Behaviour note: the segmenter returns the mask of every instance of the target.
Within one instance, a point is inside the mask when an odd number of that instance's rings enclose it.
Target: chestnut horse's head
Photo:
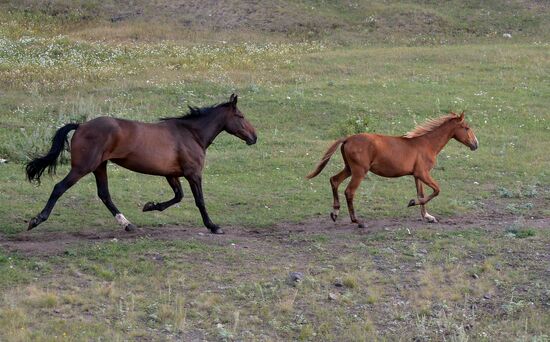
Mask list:
[[[224,130],[230,134],[234,135],[243,140],[249,145],[255,144],[257,140],[256,130],[251,124],[244,116],[242,112],[237,108],[238,95],[232,94],[228,103],[229,111]]]
[[[469,147],[472,151],[477,149],[479,144],[476,136],[473,131],[465,120],[465,115],[463,111],[460,115],[456,115],[457,117],[457,124],[454,130],[453,134],[453,138],[465,145]]]

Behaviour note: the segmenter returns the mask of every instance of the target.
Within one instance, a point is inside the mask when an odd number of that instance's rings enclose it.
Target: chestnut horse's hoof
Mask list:
[[[142,210],[144,212],[151,211],[155,210],[156,206],[157,205],[153,202],[147,202],[144,206]]]
[[[338,216],[338,215],[332,212],[330,213],[330,217],[334,223],[335,221],[336,223],[336,220]]]
[[[410,207],[416,205],[416,201],[413,199],[412,198],[409,202],[407,207]]]
[[[133,232],[138,228],[133,224],[131,223],[125,226],[125,231],[129,232]]]
[[[213,234],[225,234],[224,232],[220,227],[216,226],[216,227],[210,229],[210,232]]]
[[[426,214],[425,218],[428,223],[438,223],[437,219],[433,216],[428,214]]]

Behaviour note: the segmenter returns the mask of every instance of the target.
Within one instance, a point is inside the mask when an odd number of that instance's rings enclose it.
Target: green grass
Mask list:
[[[528,217],[548,218],[550,147],[550,53],[548,47],[548,15],[538,2],[510,2],[506,7],[496,1],[398,2],[359,1],[355,4],[304,0],[276,13],[281,16],[302,12],[309,26],[296,28],[291,15],[283,30],[267,33],[252,25],[250,29],[190,30],[167,21],[154,28],[146,24],[152,7],[141,1],[147,17],[118,24],[105,23],[111,15],[127,9],[116,2],[33,2],[30,11],[21,11],[16,3],[0,4],[12,12],[0,12],[0,157],[9,161],[0,165],[0,233],[3,238],[20,238],[29,220],[42,209],[53,187],[70,168],[65,161],[54,178],[44,177],[41,187],[25,182],[24,163],[37,154],[46,152],[55,129],[69,121],[83,121],[103,115],[153,122],[162,117],[185,114],[188,105],[203,106],[225,101],[232,92],[239,93],[239,107],[258,130],[259,144],[252,146],[224,133],[209,147],[203,180],[206,204],[213,221],[230,230],[243,226],[261,230],[281,222],[306,222],[328,213],[332,202],[328,178],[343,166],[338,153],[318,178],[304,180],[334,138],[359,130],[400,136],[428,118],[463,109],[481,144],[475,153],[453,140],[443,150],[432,173],[443,191],[428,207],[437,218],[470,217],[473,224],[446,229],[401,227],[362,233],[328,230],[259,238],[234,236],[229,240],[193,236],[188,239],[168,241],[146,238],[130,242],[108,241],[70,245],[63,255],[29,256],[0,250],[0,340],[104,339],[307,340],[441,339],[462,340],[548,340],[548,272],[544,269],[550,237],[547,230],[531,226]],[[183,202],[161,213],[142,213],[144,202],[171,199],[172,193],[164,178],[141,175],[109,164],[110,190],[115,203],[133,223],[143,227],[184,226],[206,234],[186,183]],[[76,233],[82,230],[104,232],[120,229],[97,196],[93,176],[86,176],[60,199],[49,220],[40,226],[37,233]],[[405,207],[416,194],[411,177],[389,179],[368,175],[356,195],[356,211],[366,220],[418,219],[418,210]],[[286,280],[290,271],[303,271],[305,280],[295,286]],[[490,228],[475,225],[477,215],[495,217]],[[264,20],[267,12],[257,11],[249,20]],[[340,225],[346,227],[348,220],[343,209]],[[501,38],[504,31],[513,33],[513,39]],[[239,1],[234,13],[245,9]],[[344,287],[333,286],[338,278]]]
[[[235,240],[232,245],[227,241],[174,241],[166,242],[144,239],[129,243],[115,241],[81,247],[63,256],[50,257],[41,261],[31,258],[27,265],[11,260],[12,269],[32,275],[32,281],[14,282],[4,268],[0,272],[5,295],[0,301],[5,314],[0,320],[2,335],[9,340],[47,339],[57,335],[76,340],[102,337],[116,340],[131,337],[178,339],[199,335],[209,340],[246,338],[313,339],[336,340],[345,336],[346,340],[361,340],[367,338],[419,337],[435,339],[464,336],[492,339],[529,338],[544,338],[549,317],[544,308],[548,288],[546,278],[540,278],[544,266],[525,249],[542,254],[550,236],[544,231],[537,240],[503,238],[499,232],[466,233],[462,235],[436,235],[431,228],[419,230],[411,235],[399,236],[399,232],[386,232],[387,241],[381,242],[371,236],[364,237],[360,251],[356,247],[356,233],[332,235],[330,242],[320,249],[316,235],[299,243],[300,249],[292,242],[273,238]],[[287,281],[289,270],[301,270],[305,275],[303,281],[294,286]],[[377,254],[364,252],[378,247],[384,252]],[[335,279],[340,279],[344,287],[334,287]],[[336,293],[336,300],[327,299],[328,293]],[[447,261],[441,262],[440,253],[447,255]],[[50,319],[40,318],[47,313]]]
[[[106,115],[149,121],[165,116],[182,114],[186,105],[206,105],[222,101],[233,91],[241,94],[240,107],[259,131],[259,144],[249,148],[236,138],[222,134],[208,151],[204,180],[206,202],[214,220],[221,224],[268,225],[283,220],[297,221],[328,211],[331,201],[327,178],[343,166],[337,154],[322,175],[310,181],[302,179],[314,166],[332,139],[340,136],[339,125],[353,115],[368,117],[368,131],[400,135],[427,119],[452,110],[464,110],[480,142],[480,149],[474,153],[452,140],[440,155],[434,177],[442,187],[442,194],[431,203],[432,210],[443,215],[483,210],[483,202],[494,196],[498,188],[516,188],[543,198],[547,192],[549,158],[544,152],[549,145],[548,116],[544,109],[550,89],[544,77],[547,73],[548,49],[534,45],[462,45],[444,47],[411,47],[363,49],[333,48],[310,52],[301,49],[285,56],[289,63],[281,61],[276,72],[242,66],[249,77],[234,79],[229,75],[241,73],[233,64],[223,66],[220,72],[230,83],[190,80],[185,72],[159,77],[155,80],[128,77],[125,81],[87,81],[75,90],[57,91],[24,97],[25,89],[10,88],[1,99],[3,129],[0,138],[5,142],[0,149],[2,156],[12,162],[0,166],[0,173],[9,180],[2,194],[6,198],[21,197],[13,206],[21,206],[21,211],[4,206],[1,210],[3,215],[14,218],[7,221],[4,230],[12,233],[23,227],[22,221],[40,210],[57,178],[45,180],[39,188],[24,183],[22,164],[34,155],[46,151],[55,128],[66,122]],[[114,166],[109,166],[111,193],[125,214],[139,225],[190,223],[199,224],[198,214],[186,186],[182,208],[172,208],[162,213],[141,213],[140,209],[146,201],[167,199],[172,194],[163,179],[135,174]],[[73,229],[81,224],[111,227],[112,220],[96,196],[93,177],[88,176],[67,193],[42,229]],[[362,216],[375,217],[411,215],[401,209],[415,193],[412,179],[384,179],[370,175],[363,184],[358,195],[358,209]],[[154,74],[163,75],[167,68],[161,55]],[[519,212],[532,210],[523,204],[509,209]],[[63,175],[68,169],[61,167],[58,174]],[[82,214],[77,217],[71,214],[76,210]]]

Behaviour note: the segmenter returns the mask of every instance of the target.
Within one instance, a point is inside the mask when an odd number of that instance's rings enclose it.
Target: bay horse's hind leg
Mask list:
[[[98,196],[116,219],[119,224],[124,227],[125,231],[132,231],[136,229],[135,225],[128,221],[125,217],[113,203],[109,192],[108,185],[108,179],[106,165],[107,167],[107,161],[101,163],[99,167],[93,171],[96,181]]]
[[[41,212],[35,217],[30,220],[28,226],[28,230],[30,230],[37,226],[41,223],[47,220],[58,199],[71,187],[88,172],[84,172],[74,168],[72,168],[67,176],[55,185],[49,198],[45,206]]]
[[[330,184],[332,189],[333,199],[333,210],[330,215],[331,219],[335,222],[337,218],[339,213],[340,206],[338,190],[339,185],[347,178],[352,174],[348,166],[346,165],[344,169],[337,174],[330,178]]]
[[[422,219],[427,221],[428,222],[433,223],[437,223],[437,222],[436,218],[428,213],[426,209],[424,204],[423,203],[420,207]],[[417,191],[417,195],[418,199],[424,198],[423,185],[420,179],[416,177],[415,178],[415,182]]]
[[[352,173],[352,178],[345,191],[346,200],[350,216],[352,222],[358,224],[358,228],[365,228],[366,226],[356,218],[354,208],[353,201],[355,193],[360,184],[364,178],[366,173],[365,171],[358,169],[353,169],[353,167],[351,171]]]
[[[170,200],[163,202],[158,203],[152,202],[147,202],[143,208],[143,212],[156,210],[158,211],[162,211],[175,204],[181,201],[183,197],[183,193],[180,181],[178,177],[166,177],[166,178],[174,193],[174,197]]]

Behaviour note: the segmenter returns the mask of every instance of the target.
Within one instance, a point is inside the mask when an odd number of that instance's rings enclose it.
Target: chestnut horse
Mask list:
[[[108,209],[120,224],[128,231],[135,229],[135,225],[128,221],[112,201],[109,193],[107,173],[107,160],[136,172],[152,175],[165,176],[174,193],[174,198],[160,203],[149,202],[144,205],[143,211],[161,211],[181,201],[183,194],[179,178],[183,176],[188,181],[197,206],[201,214],[204,225],[214,234],[223,234],[223,230],[211,221],[205,207],[201,182],[206,150],[220,132],[225,131],[242,139],[249,145],[255,144],[257,140],[256,132],[237,107],[237,96],[233,94],[228,102],[205,108],[190,107],[190,112],[183,117],[165,118],[157,123],[145,123],[107,117],[100,117],[81,124],[69,123],[55,132],[50,152],[29,162],[26,167],[28,181],[38,181],[47,167],[50,174],[55,172],[58,158],[67,142],[67,136],[70,131],[76,130],[71,141],[71,170],[65,178],[56,184],[44,209],[28,223],[28,230],[37,226],[48,218],[56,202],[62,194],[88,173],[93,172],[96,180],[98,195]]]
[[[454,138],[472,150],[476,150],[478,146],[478,140],[464,119],[464,112],[459,115],[452,113],[429,121],[417,127],[412,131],[400,137],[366,133],[349,136],[338,140],[331,145],[314,171],[306,176],[309,180],[318,175],[327,164],[339,145],[342,145],[341,151],[345,165],[342,171],[330,178],[333,196],[333,210],[330,215],[335,222],[340,208],[338,192],[339,185],[351,175],[351,180],[345,191],[348,208],[352,222],[357,223],[359,228],[365,228],[364,224],[356,218],[353,203],[354,195],[361,182],[369,171],[384,177],[399,177],[411,174],[415,180],[418,200],[411,199],[408,206],[420,205],[421,217],[429,222],[438,222],[435,218],[426,211],[425,204],[431,200],[439,194],[440,189],[436,181],[429,175],[436,162],[436,157],[450,139]],[[433,193],[425,198],[423,190],[423,183],[433,189]]]

